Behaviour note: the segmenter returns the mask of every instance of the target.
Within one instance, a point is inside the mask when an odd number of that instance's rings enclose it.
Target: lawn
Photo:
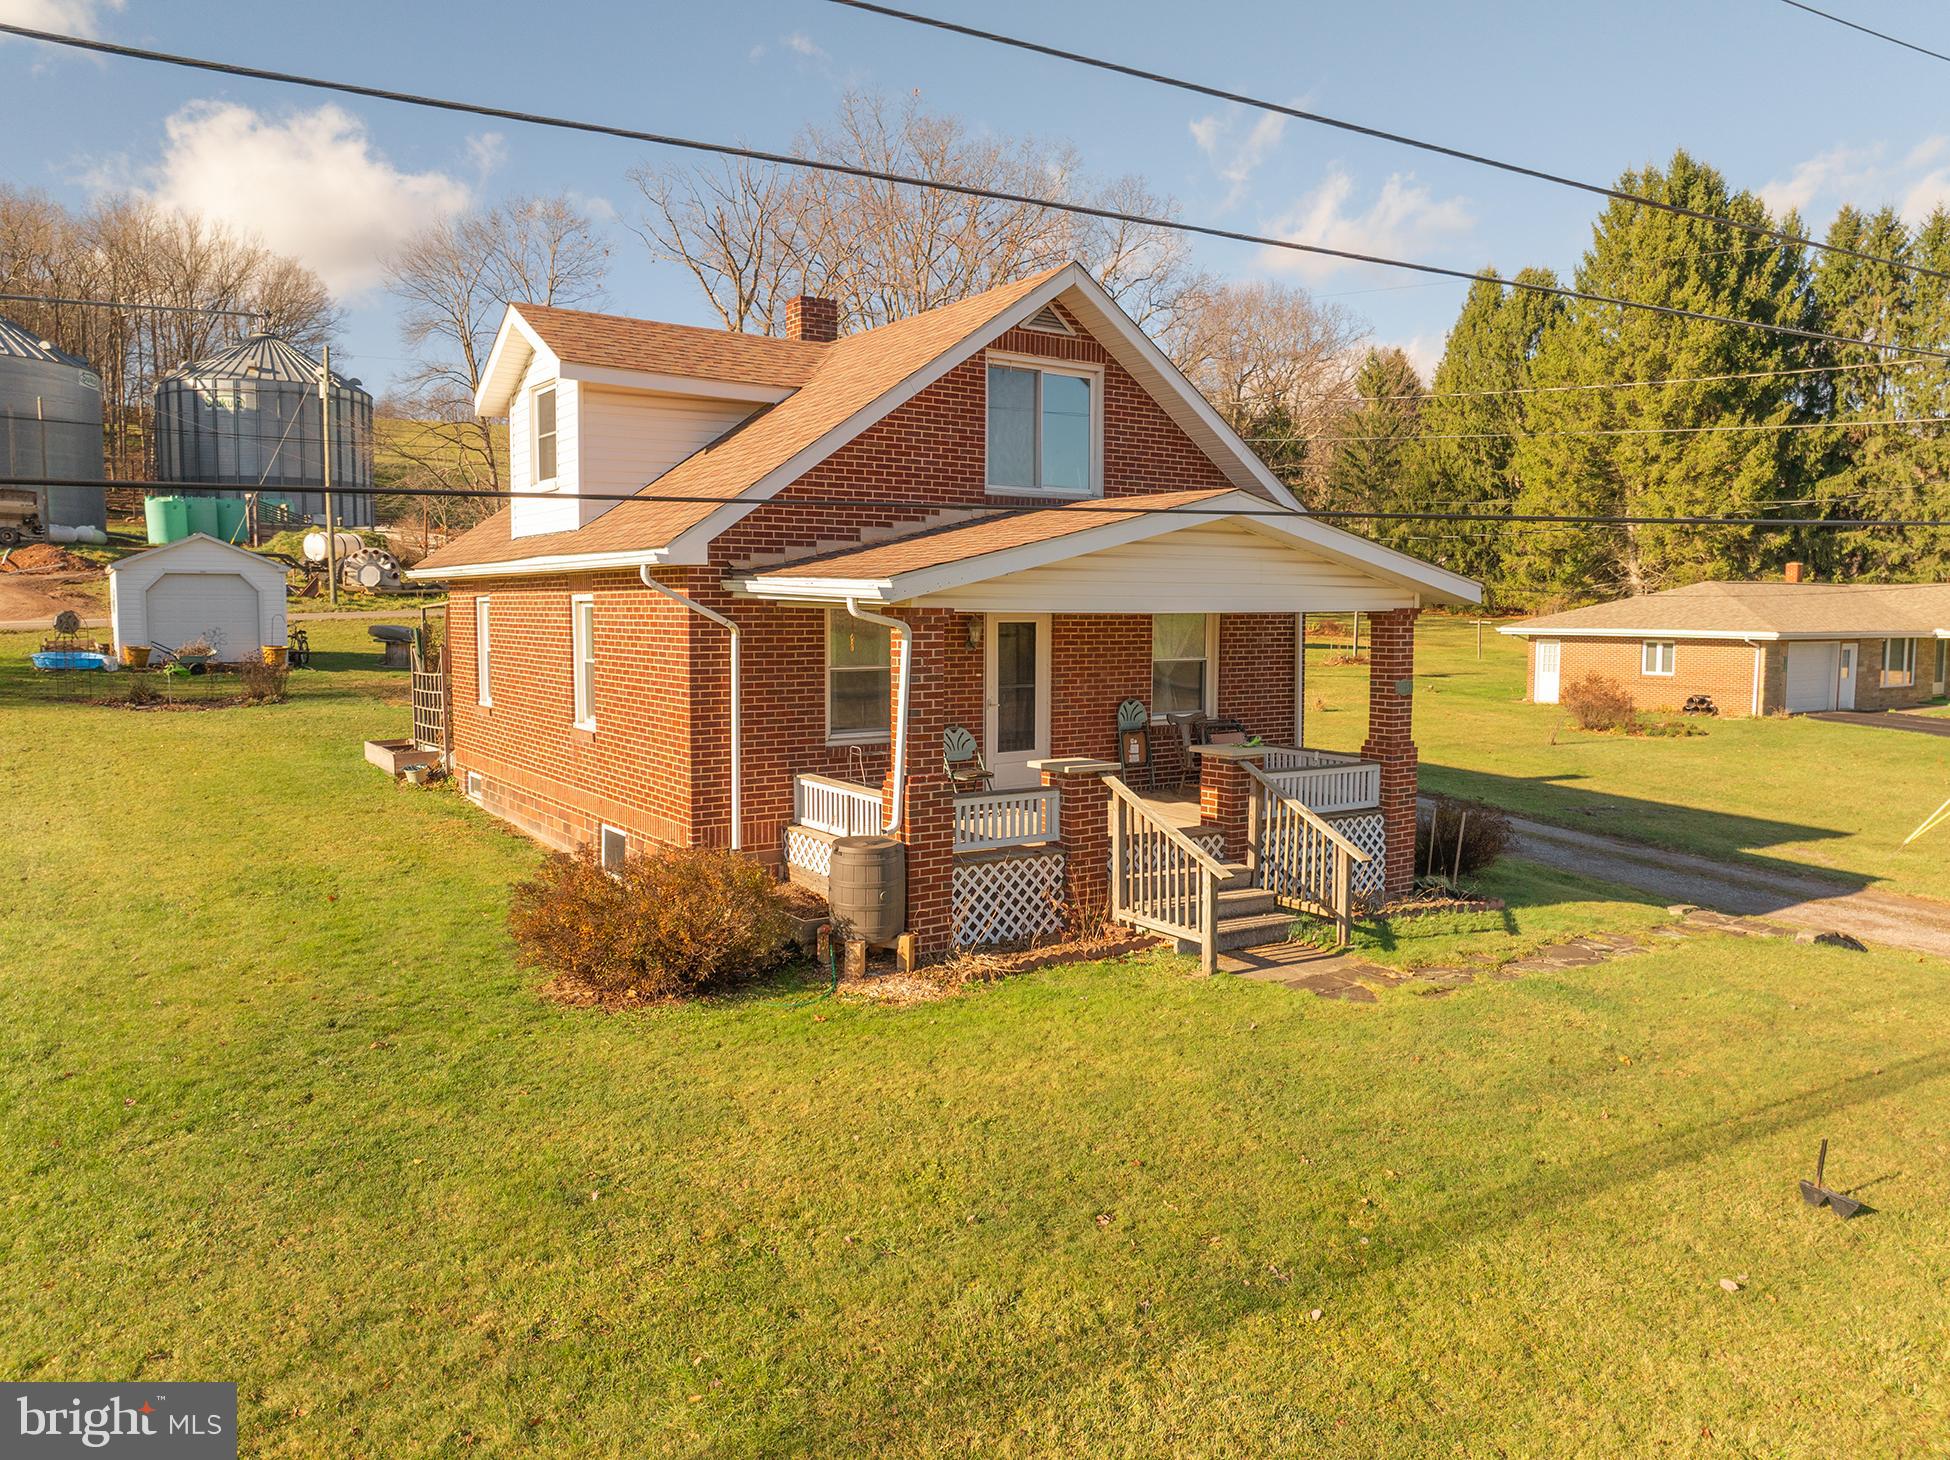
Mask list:
[[[1950,899],[1950,832],[1902,847],[1902,839],[1950,793],[1950,739],[1787,717],[1687,721],[1704,732],[1684,739],[1582,733],[1572,728],[1559,707],[1524,704],[1525,662],[1523,642],[1486,631],[1479,661],[1476,629],[1465,619],[1428,614],[1418,630],[1415,726],[1424,789],[1481,799],[1544,821],[1739,862],[1826,870],[1842,881]],[[1309,645],[1307,742],[1322,748],[1357,750],[1366,730],[1367,667],[1326,662],[1346,656],[1346,640]]]
[[[0,847],[0,1244],[10,1301],[0,1310],[0,1373],[12,1379],[236,1379],[246,1456],[963,1454],[1437,1456],[1925,1454],[1950,1404],[1943,1302],[1950,1194],[1950,984],[1940,963],[1783,944],[1699,940],[1584,970],[1355,1007],[1226,977],[1202,982],[1171,956],[1054,969],[904,1008],[817,998],[809,975],[710,1003],[614,1017],[542,1003],[503,935],[506,888],[538,855],[449,792],[397,789],[358,759],[360,739],[406,728],[404,676],[379,672],[359,624],[324,623],[291,704],[247,710],[143,713],[31,699],[18,635],[0,637],[0,782],[12,823]],[[1582,926],[1646,926],[1655,913],[1513,862],[1497,872],[1521,939]],[[1828,1135],[1832,1175],[1881,1209],[1846,1226],[1801,1206],[1792,1185]]]

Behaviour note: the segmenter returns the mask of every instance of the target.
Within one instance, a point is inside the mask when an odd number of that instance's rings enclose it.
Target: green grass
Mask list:
[[[1939,1446],[1949,1405],[1941,1275],[1949,1267],[1950,987],[1941,965],[1903,956],[1705,939],[1580,971],[1354,1007],[1230,978],[1200,981],[1169,956],[1052,969],[910,1008],[809,1000],[810,978],[708,1003],[614,1017],[544,1004],[509,957],[505,889],[538,855],[449,792],[398,789],[359,760],[361,739],[405,731],[405,676],[378,671],[359,624],[316,627],[321,671],[293,674],[293,702],[254,710],[148,714],[39,701],[19,666],[28,636],[0,637],[0,790],[10,811],[0,847],[0,1372],[14,1379],[236,1379],[246,1456],[1225,1455],[1907,1455]],[[1512,864],[1497,874],[1526,936],[1650,919],[1647,910]],[[1792,1187],[1826,1134],[1832,1174],[1882,1209],[1847,1226],[1801,1207]]]
[[[1415,730],[1424,789],[1480,799],[1544,821],[1754,865],[1820,869],[1846,882],[1950,899],[1950,839],[1932,834],[1905,848],[1902,839],[1950,793],[1950,740],[1798,718],[1693,720],[1706,733],[1682,738],[1630,737],[1576,732],[1558,707],[1524,704],[1525,660],[1523,642],[1486,631],[1482,659],[1476,658],[1476,631],[1465,619],[1428,615],[1418,631]],[[1307,742],[1322,748],[1357,750],[1366,730],[1367,666],[1325,665],[1335,648],[1315,642],[1309,654]]]

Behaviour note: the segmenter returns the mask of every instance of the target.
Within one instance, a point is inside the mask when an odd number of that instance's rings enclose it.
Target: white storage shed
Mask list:
[[[126,645],[174,648],[200,637],[210,642],[218,662],[238,662],[258,658],[262,646],[287,644],[286,571],[277,561],[200,533],[117,560],[109,566],[110,614],[117,653]]]

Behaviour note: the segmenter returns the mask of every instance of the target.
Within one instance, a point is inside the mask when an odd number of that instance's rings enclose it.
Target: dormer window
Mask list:
[[[1083,497],[1100,494],[1101,373],[1093,368],[998,360],[992,357],[987,372],[987,488],[992,492]]]
[[[556,387],[551,384],[535,391],[532,397],[532,424],[534,483],[538,488],[553,482],[557,475],[557,412]]]

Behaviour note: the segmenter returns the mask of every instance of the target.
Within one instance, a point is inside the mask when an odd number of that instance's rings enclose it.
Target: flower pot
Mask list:
[[[272,667],[284,667],[287,661],[287,645],[261,645],[261,654],[263,663]]]
[[[147,668],[151,652],[150,647],[145,645],[125,645],[121,650],[121,662],[126,666],[132,668]]]

